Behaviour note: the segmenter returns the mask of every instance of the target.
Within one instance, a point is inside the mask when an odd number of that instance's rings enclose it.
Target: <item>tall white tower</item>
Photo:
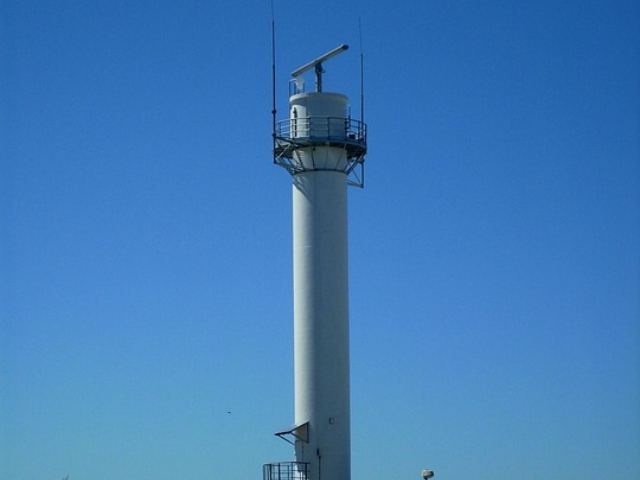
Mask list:
[[[323,63],[349,47],[342,45],[295,71],[290,86],[289,119],[276,124],[274,130],[274,162],[291,173],[293,181],[294,332],[295,419],[293,428],[275,434],[295,445],[295,461],[264,465],[264,480],[351,480],[350,418],[347,193],[347,185],[363,186],[364,158],[366,151],[366,127],[362,122],[351,119],[348,113],[348,98],[343,94],[322,92]],[[312,68],[316,72],[316,92],[305,93],[301,75]]]

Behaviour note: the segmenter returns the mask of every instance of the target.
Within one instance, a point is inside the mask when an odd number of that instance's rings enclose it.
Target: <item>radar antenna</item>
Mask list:
[[[316,77],[316,92],[322,92],[322,75],[324,72],[322,65],[325,62],[341,53],[349,48],[347,44],[343,44],[338,47],[328,52],[327,53],[292,72],[292,77],[297,77],[309,70],[314,69]]]

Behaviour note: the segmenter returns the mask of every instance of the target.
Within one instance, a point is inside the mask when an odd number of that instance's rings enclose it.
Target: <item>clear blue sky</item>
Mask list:
[[[343,42],[353,48],[326,65],[325,88],[349,94],[358,112],[359,18],[362,22],[366,72],[366,119],[370,129],[366,189],[349,191],[352,376],[353,480],[419,480],[422,468],[434,469],[438,480],[502,480],[633,479],[640,470],[640,5],[636,0],[336,1],[275,0],[278,47],[278,117],[285,117],[288,72]],[[292,447],[272,435],[293,422],[291,191],[289,174],[271,164],[270,1],[3,0],[0,13],[0,480],[76,480],[261,479],[262,463],[293,460]]]

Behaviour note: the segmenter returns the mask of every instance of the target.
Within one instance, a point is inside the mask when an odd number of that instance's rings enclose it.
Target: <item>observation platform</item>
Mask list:
[[[363,122],[349,118],[312,116],[311,117],[293,118],[276,123],[274,134],[274,163],[288,170],[291,175],[306,171],[327,170],[341,171],[349,176],[348,184],[362,187],[364,183],[364,158],[367,151],[367,127]],[[332,149],[339,149],[339,160],[330,166],[324,161],[316,161],[314,154],[321,147],[328,147]]]

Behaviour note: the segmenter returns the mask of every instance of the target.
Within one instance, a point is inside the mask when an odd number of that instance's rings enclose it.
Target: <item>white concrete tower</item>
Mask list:
[[[276,124],[274,135],[274,162],[287,169],[293,178],[294,333],[295,420],[293,428],[277,433],[295,445],[295,462],[269,464],[264,467],[265,480],[351,480],[350,428],[348,265],[347,207],[347,185],[363,186],[364,158],[366,151],[366,126],[348,115],[348,98],[343,94],[322,92],[322,63],[348,48],[343,45],[295,71],[289,98],[289,119]],[[316,92],[305,93],[301,75],[312,68],[316,70]]]

